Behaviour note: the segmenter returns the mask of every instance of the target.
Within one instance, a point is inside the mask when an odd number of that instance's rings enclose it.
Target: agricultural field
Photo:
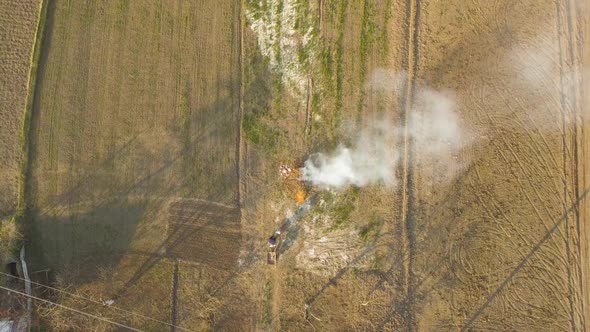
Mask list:
[[[473,141],[458,157],[462,171],[445,186],[436,185],[443,165],[436,163],[417,168],[413,175],[414,187],[412,193],[416,211],[412,221],[415,240],[412,272],[420,281],[410,285],[418,300],[413,305],[415,309],[423,308],[414,322],[420,331],[430,325],[479,330],[495,328],[502,330],[560,330],[581,331],[587,329],[583,264],[582,247],[587,240],[583,232],[584,214],[578,207],[586,189],[583,176],[587,164],[586,145],[581,136],[586,120],[580,101],[581,46],[579,10],[573,2],[558,3],[535,1],[512,4],[461,3],[461,11],[448,12],[434,1],[422,1],[420,5],[423,10],[418,33],[423,46],[419,47],[418,78],[438,89],[451,89],[462,108],[462,120],[473,128]],[[448,31],[462,16],[470,19],[459,28]],[[415,149],[416,162],[421,163],[420,151]]]
[[[420,331],[439,330],[586,330],[587,286],[585,208],[586,139],[583,134],[587,118],[580,88],[584,72],[584,8],[577,2],[528,1],[523,3],[499,2],[374,1],[356,2],[321,1],[309,6],[282,1],[283,23],[289,6],[308,9],[305,21],[317,22],[309,44],[315,45],[316,62],[307,71],[307,94],[279,93],[266,104],[277,105],[276,112],[292,117],[284,147],[293,155],[303,143],[303,154],[330,149],[339,142],[354,141],[349,127],[361,130],[386,111],[388,120],[400,124],[401,137],[392,139],[400,155],[393,189],[373,186],[349,189],[335,194],[321,193],[320,203],[302,220],[296,244],[281,257],[282,261],[266,278],[261,324],[271,329],[368,330]],[[279,195],[257,205],[254,219],[268,220],[285,208]],[[277,166],[264,159],[257,166],[267,170],[269,178]],[[269,191],[254,180],[248,190],[257,194]],[[283,78],[297,76],[278,69]],[[265,226],[267,234],[278,225]],[[262,159],[255,150],[252,158]]]
[[[1,159],[13,164],[18,180],[21,151],[28,151],[22,190],[26,208],[22,224],[34,294],[63,307],[35,301],[35,322],[51,330],[237,330],[534,331],[587,331],[589,298],[587,203],[588,115],[590,11],[582,1],[388,0],[345,0],[99,1],[47,1],[34,91],[25,84],[22,91],[2,97],[22,96],[23,109],[31,92],[31,122],[22,144],[19,125],[9,137],[16,150],[2,151]],[[279,229],[276,265],[267,264],[268,238]],[[6,59],[0,68],[17,68]],[[10,189],[18,193],[18,181]]]
[[[41,8],[38,0],[23,1],[9,0],[0,3],[0,89],[2,93],[0,101],[0,116],[2,120],[0,131],[0,221],[6,221],[15,214],[18,207],[20,173],[21,175],[23,123],[29,98],[29,80],[39,16]]]
[[[157,1],[148,5],[132,1],[49,1],[30,134],[30,169],[27,181],[27,249],[32,271],[50,269],[50,281],[102,301],[114,298],[118,307],[134,310],[162,321],[171,321],[175,293],[185,285],[173,286],[174,275],[185,273],[184,262],[175,270],[176,256],[191,262],[214,261],[216,252],[210,252],[195,260],[190,256],[215,234],[209,229],[196,228],[191,234],[182,223],[217,223],[225,219],[239,225],[238,201],[239,89],[240,69],[239,65],[240,7],[232,1],[214,2]],[[46,308],[42,311],[50,326],[58,330],[69,324],[81,327],[91,322],[67,312]],[[236,265],[240,246],[238,240],[221,262],[224,269]],[[126,315],[122,321],[144,328],[162,324]],[[77,306],[76,299],[64,296],[61,303]],[[208,216],[200,207],[216,211]],[[200,20],[200,13],[207,13],[208,20]],[[232,232],[240,239],[239,226]],[[88,312],[103,309],[89,306]]]

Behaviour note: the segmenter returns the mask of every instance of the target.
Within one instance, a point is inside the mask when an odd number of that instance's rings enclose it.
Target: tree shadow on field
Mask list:
[[[344,267],[339,270],[334,276],[330,278],[328,282],[323,285],[320,289],[311,296],[306,299],[305,304],[311,306],[315,303],[320,296],[331,286],[336,286],[339,280],[352,268],[364,258],[368,256],[371,253],[375,251],[376,247],[374,245],[370,245],[365,247],[363,251],[360,253],[353,259]]]
[[[28,149],[29,164],[26,173],[27,258],[32,271],[48,268],[56,275],[60,275],[75,288],[85,283],[103,293],[122,296],[143,279],[147,284],[154,283],[153,274],[144,275],[165,258],[174,258],[168,252],[189,241],[200,228],[183,225],[167,230],[168,218],[167,210],[171,201],[186,199],[203,200],[235,207],[239,216],[238,185],[239,139],[240,119],[238,99],[239,86],[234,68],[231,75],[212,71],[212,87],[205,86],[208,80],[192,73],[183,73],[177,77],[157,77],[159,83],[168,79],[172,90],[161,93],[175,93],[175,98],[161,99],[133,86],[130,93],[114,92],[116,98],[138,98],[124,103],[115,102],[113,109],[89,104],[87,87],[77,87],[77,81],[89,78],[92,68],[85,68],[94,61],[91,50],[81,50],[86,58],[71,64],[48,54],[52,46],[55,52],[62,44],[57,19],[61,6],[57,1],[50,1],[32,107]],[[115,87],[96,85],[102,98],[112,97],[108,90],[130,90],[129,81],[124,79],[126,69],[120,65],[130,59],[114,57],[107,65],[122,73],[115,76]],[[135,288],[127,300],[166,303],[170,298],[154,298],[143,284]],[[51,100],[56,95],[75,95],[77,109],[55,106],[62,103]],[[189,217],[195,219],[205,218],[205,226],[220,222],[217,218],[206,217],[207,211],[196,210]],[[62,127],[48,129],[46,113],[60,119]],[[169,292],[170,284],[156,284],[160,294]],[[51,87],[53,81],[67,81],[76,83]],[[49,147],[58,158],[48,161],[47,152]],[[132,253],[138,249],[148,254],[147,258]],[[67,46],[78,52],[85,45]],[[77,66],[76,70],[65,70],[59,66]],[[56,71],[65,77],[51,80]],[[168,269],[160,264],[153,272]],[[162,100],[170,100],[170,105],[162,105]],[[66,88],[64,93],[50,93]],[[104,283],[104,277],[115,281]],[[50,135],[53,142],[44,141]],[[142,58],[137,61],[143,66]]]
[[[418,312],[428,300],[429,295],[433,291],[442,287],[452,291],[460,280],[455,274],[454,268],[449,265],[451,258],[445,249],[453,240],[449,235],[455,224],[461,219],[463,214],[472,202],[465,206],[460,204],[462,197],[461,192],[468,194],[470,190],[464,190],[470,185],[465,182],[479,162],[473,162],[470,167],[446,189],[443,199],[439,200],[433,208],[423,211],[418,211],[416,218],[420,220],[415,230],[418,241],[415,246],[414,253],[415,257],[420,260],[414,271],[414,280],[411,284],[413,297],[411,301],[405,296],[396,296],[389,305],[392,309],[383,320],[376,324],[377,329],[383,329],[396,318],[408,319],[406,312],[412,310]],[[546,233],[544,237],[535,244],[530,251],[503,280],[480,307],[473,313],[460,329],[465,331],[474,328],[474,324],[490,305],[497,296],[509,285],[512,280],[526,265],[540,248],[550,239],[563,223],[567,215],[577,210],[580,203],[584,201],[590,188],[580,195],[575,203],[570,206]],[[374,272],[381,279],[366,296],[370,298],[372,293],[378,289],[382,289],[384,284],[396,286],[395,272],[403,265],[405,256],[412,253],[405,252],[400,255],[401,259],[397,259],[387,272]],[[478,227],[482,225],[481,220],[473,220],[462,231],[467,237],[479,232]],[[416,322],[406,321],[408,331],[417,329]],[[444,329],[452,327],[459,328],[455,325],[444,326],[445,322],[439,322],[438,328]],[[395,251],[395,243],[390,250]],[[484,156],[479,160],[484,160]]]
[[[590,187],[580,194],[576,201],[569,207],[546,233],[543,238],[538,241],[531,249],[528,253],[489,296],[486,300],[469,318],[461,328],[461,331],[467,331],[473,328],[473,326],[477,319],[481,316],[494,300],[510,283],[517,274],[522,270],[535,254],[548,241],[565,221],[568,215],[578,209],[581,202],[585,201],[586,197],[590,191]],[[585,325],[582,329],[585,330]]]
[[[205,222],[197,227],[195,227],[190,223],[185,223],[169,232],[165,238],[149,255],[132,276],[117,293],[115,297],[120,297],[129,289],[139,281],[147,272],[164,258],[174,258],[179,254],[170,254],[162,255],[159,253],[174,251],[186,241],[190,241],[195,234],[209,226],[225,223],[220,217],[211,218],[208,211],[204,209],[202,210],[194,210],[191,214],[183,215],[183,218],[187,218],[196,223],[202,218]],[[225,194],[222,189],[205,198],[206,201],[214,202]],[[233,222],[240,222],[237,218]],[[231,262],[223,262],[226,264]]]
[[[30,259],[30,265],[35,269],[50,268],[55,271],[76,269],[88,271],[88,275],[81,275],[82,279],[96,274],[94,267],[110,267],[116,265],[122,253],[127,247],[133,238],[137,224],[144,214],[145,210],[144,204],[122,200],[106,202],[92,211],[62,216],[33,217],[27,243],[27,252]]]
[[[415,211],[412,224],[413,239],[412,250],[406,247],[400,250],[399,242],[403,241],[401,233],[396,234],[397,241],[388,245],[394,257],[394,262],[387,271],[370,271],[378,276],[379,280],[367,294],[365,298],[370,298],[374,292],[383,288],[387,284],[400,291],[400,295],[394,296],[388,306],[392,309],[386,313],[381,321],[376,322],[374,327],[378,330],[385,329],[387,324],[396,320],[402,324],[399,328],[404,328],[408,330],[413,330],[417,329],[414,316],[418,305],[422,304],[432,291],[436,289],[438,282],[442,282],[447,279],[441,277],[434,285],[426,282],[444,268],[446,263],[445,256],[437,255],[434,243],[440,243],[442,248],[447,241],[447,230],[462,213],[454,209],[461,196],[456,193],[461,192],[464,182],[473,170],[475,163],[472,163],[463,173],[455,178],[444,190],[444,194],[433,209],[429,210],[426,216],[423,211]],[[427,265],[428,270],[421,270],[420,259],[434,260],[434,258],[438,259]],[[408,275],[401,271],[411,259],[412,265]],[[422,202],[415,202],[414,206],[420,206]],[[444,211],[450,211],[451,215],[446,215]],[[404,288],[403,284],[407,284],[407,289]]]
[[[415,229],[418,239],[413,252],[409,252],[407,248],[400,250],[400,239],[390,243],[379,243],[380,238],[390,233],[381,233],[355,257],[352,261],[342,268],[311,296],[306,299],[305,304],[311,314],[313,306],[329,287],[337,287],[338,281],[342,278],[361,261],[379,248],[386,247],[389,252],[386,256],[393,256],[394,260],[386,271],[378,269],[361,270],[357,271],[357,275],[375,275],[379,279],[368,292],[364,298],[370,299],[375,291],[383,288],[387,284],[397,289],[402,287],[399,276],[410,254],[417,255],[417,252],[424,252],[424,247],[430,246],[433,241],[441,241],[440,237],[443,229],[454,222],[457,216],[449,218],[440,214],[450,205],[454,205],[459,198],[456,194],[465,178],[472,170],[471,166],[461,176],[457,177],[449,187],[445,196],[431,212],[431,217],[424,217],[425,222],[420,221],[420,226]],[[381,321],[375,322],[371,329],[381,330],[395,318],[409,319],[409,312],[414,309],[415,305],[424,299],[435,289],[435,285],[427,285],[426,281],[444,267],[446,261],[442,258],[428,271],[418,274],[416,271],[412,278],[416,279],[410,284],[412,288],[408,293],[395,296],[387,306],[391,308]],[[404,327],[413,328],[413,322],[409,320]],[[436,222],[437,217],[446,221],[442,224]]]
[[[165,224],[150,226],[158,220],[162,221],[162,210],[166,209],[171,200],[185,197],[229,204],[237,207],[237,164],[220,164],[219,158],[215,161],[206,158],[206,155],[227,153],[229,147],[221,146],[212,153],[208,148],[231,140],[232,148],[237,144],[237,116],[228,116],[227,111],[233,109],[235,101],[223,98],[209,106],[195,109],[187,121],[194,124],[184,131],[175,126],[163,129],[172,135],[172,141],[156,141],[157,148],[155,152],[146,145],[146,139],[152,132],[146,131],[132,134],[121,144],[114,144],[107,155],[92,163],[81,162],[82,158],[72,161],[73,167],[66,172],[30,176],[27,186],[33,194],[28,197],[27,217],[31,221],[28,225],[27,247],[32,269],[49,268],[56,272],[76,270],[80,272],[79,282],[95,280],[98,269],[115,267],[126,253],[133,242],[144,239],[158,230],[164,230]],[[171,234],[159,247],[150,237],[150,254],[161,257],[162,248],[171,248],[190,238],[195,230],[191,229],[170,243]],[[45,192],[43,201],[35,196],[40,183],[51,177],[66,188],[57,193]],[[33,166],[44,161],[35,159],[35,149],[44,148],[42,143],[37,142],[38,123],[33,122],[34,128],[31,132],[31,165],[28,173],[32,174]],[[129,288],[161,259],[149,259],[144,263],[127,284]],[[176,232],[184,232],[181,226]],[[160,238],[167,235],[160,232]]]
[[[427,70],[423,71],[420,76],[425,78],[427,84],[436,87],[445,84],[446,74],[463,72],[472,74],[487,70],[489,66],[483,62],[491,57],[497,57],[498,53],[482,51],[486,50],[502,50],[501,56],[506,55],[519,42],[514,38],[517,34],[514,29],[522,26],[522,18],[516,15],[523,15],[530,16],[530,14],[514,8],[516,6],[526,6],[526,1],[522,3],[516,2],[506,2],[497,6],[487,15],[477,17],[478,25],[465,31],[458,42],[454,44],[453,48],[445,52],[442,58]],[[533,28],[540,33],[546,28],[543,22]],[[547,2],[551,9],[555,8],[551,3]],[[477,12],[483,15],[483,10]],[[466,7],[465,11],[471,11]],[[474,14],[463,14],[465,16]],[[526,25],[528,29],[531,25]],[[475,1],[472,5],[476,6]]]

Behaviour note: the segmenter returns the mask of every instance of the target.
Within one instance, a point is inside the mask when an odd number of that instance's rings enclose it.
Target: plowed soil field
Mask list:
[[[113,298],[117,306],[161,321],[185,323],[173,316],[182,311],[184,286],[185,261],[195,265],[229,270],[236,267],[240,243],[238,177],[240,115],[239,111],[240,71],[239,62],[240,4],[233,1],[156,1],[148,3],[131,1],[48,1],[48,10],[34,99],[30,137],[30,166],[27,182],[27,250],[32,271],[49,269],[49,281],[77,292],[88,292],[94,300]],[[67,311],[41,310],[48,325],[59,331],[69,325],[85,330],[104,325]],[[166,325],[108,308],[105,315],[142,329],[159,330]],[[65,295],[58,300],[67,306],[84,306],[87,301]],[[85,311],[103,314],[100,307],[90,306]]]
[[[0,3],[0,92],[0,116],[2,123],[0,127],[0,222],[15,213],[17,206],[19,191],[19,181],[23,139],[22,128],[29,95],[29,79],[38,22],[41,6],[38,0],[23,1],[13,0],[7,0]]]

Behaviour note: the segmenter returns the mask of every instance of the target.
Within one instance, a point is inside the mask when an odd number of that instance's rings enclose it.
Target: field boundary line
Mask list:
[[[401,117],[401,122],[404,127],[403,138],[402,176],[401,197],[402,204],[401,214],[403,246],[405,255],[403,262],[404,277],[403,281],[405,292],[405,317],[408,330],[413,331],[417,330],[414,307],[415,291],[413,266],[415,246],[413,211],[414,200],[413,193],[413,166],[414,158],[413,143],[409,133],[409,123],[416,90],[416,77],[419,65],[419,32],[420,10],[420,0],[406,0],[406,41],[403,65],[406,70],[407,77],[404,81],[403,92],[400,103],[402,112]]]
[[[24,220],[27,208],[27,180],[29,172],[30,146],[30,142],[29,138],[31,125],[36,85],[37,85],[37,69],[40,60],[48,8],[47,0],[40,0],[38,6],[37,24],[34,35],[32,50],[29,57],[29,68],[27,82],[27,95],[23,112],[20,137],[21,151],[21,155],[18,185],[18,196],[16,209],[13,218],[17,228],[26,236],[26,232],[23,230]],[[30,328],[32,317],[31,289],[26,264],[24,258],[24,238],[17,244],[21,246],[20,255],[20,259],[22,263],[26,279],[25,284],[26,296],[28,297],[26,309],[27,311],[27,327]]]
[[[37,25],[34,36],[33,47],[29,60],[29,70],[27,84],[27,97],[21,127],[21,162],[19,176],[18,200],[17,205],[16,212],[14,216],[17,226],[22,223],[25,216],[27,202],[27,180],[29,172],[30,152],[30,142],[29,138],[32,119],[33,108],[37,82],[37,71],[41,56],[41,50],[43,45],[48,8],[48,0],[40,0],[38,7],[39,13],[37,19]]]
[[[578,13],[580,9],[577,3],[570,0],[566,0],[567,27],[568,55],[573,68],[571,89],[573,108],[573,132],[574,136],[572,141],[574,162],[574,181],[573,186],[576,199],[585,187],[584,175],[585,163],[584,157],[583,146],[580,142],[583,141],[584,114],[583,109],[584,106],[581,91],[582,78],[583,72],[579,72],[578,67],[582,67],[585,63],[580,48],[584,49],[583,44],[584,38],[580,38],[579,34],[581,28]],[[588,319],[587,307],[589,303],[585,303],[584,295],[588,290],[584,288],[585,276],[584,270],[588,261],[583,261],[585,249],[581,242],[587,240],[583,233],[583,224],[586,219],[584,215],[585,207],[584,203],[581,210],[579,207],[575,212],[575,219],[576,225],[574,243],[576,249],[578,285],[579,293],[577,296],[580,308],[579,317],[582,330],[586,330]],[[581,46],[577,42],[582,42]]]
[[[580,79],[581,89],[580,97],[582,97],[580,111],[583,113],[576,119],[580,121],[576,128],[578,135],[576,144],[579,144],[579,149],[580,155],[578,169],[578,187],[586,188],[588,184],[587,178],[590,174],[590,168],[588,162],[588,158],[590,158],[590,137],[585,132],[587,117],[590,112],[590,82],[589,71],[586,70],[582,72]],[[590,230],[587,224],[590,219],[590,209],[587,202],[584,200],[579,212],[580,219],[579,241],[581,248],[580,256],[581,264],[581,276],[583,283],[581,286],[582,292],[582,314],[585,322],[590,322],[590,311],[587,309],[590,305]],[[581,10],[576,6],[576,12],[580,11],[584,21],[581,33],[582,37],[581,44],[582,57],[581,62],[584,64],[590,64],[590,7],[586,6],[586,8]]]
[[[245,183],[242,174],[242,170],[244,166],[246,146],[246,140],[243,139],[242,125],[244,104],[244,58],[244,22],[243,1],[239,1],[238,18],[238,41],[239,45],[238,50],[238,78],[239,86],[237,131],[238,129],[237,138],[237,146],[236,167],[238,188],[237,189],[237,207],[238,205],[240,224],[242,215],[241,211],[243,204],[245,188]]]
[[[179,260],[175,258],[173,266],[173,271],[172,294],[171,318],[171,331],[176,332],[178,323],[178,295],[179,273]]]
[[[557,19],[557,32],[559,41],[560,78],[561,104],[563,119],[563,142],[564,174],[565,178],[564,185],[564,194],[567,200],[568,193],[571,189],[576,199],[580,197],[579,179],[580,171],[579,149],[578,148],[580,123],[580,106],[578,97],[578,80],[576,56],[576,41],[573,34],[577,28],[572,20],[572,15],[575,15],[575,9],[570,0],[564,0],[556,3]],[[585,330],[586,324],[585,304],[584,303],[582,247],[581,243],[582,235],[580,209],[576,208],[572,211],[571,222],[566,215],[565,226],[566,237],[565,242],[566,256],[568,263],[567,268],[571,323],[573,330]],[[567,156],[571,145],[572,150],[569,164]],[[568,107],[571,107],[571,114],[567,114]],[[571,119],[572,123],[568,123],[567,119]],[[570,180],[567,176],[571,171]],[[567,131],[571,131],[570,136]]]

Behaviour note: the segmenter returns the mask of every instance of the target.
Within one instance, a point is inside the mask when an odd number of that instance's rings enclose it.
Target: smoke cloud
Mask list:
[[[421,165],[442,161],[447,165],[456,163],[454,155],[468,143],[457,110],[456,104],[452,95],[426,88],[422,88],[417,92],[413,108],[410,112],[406,127],[397,122],[390,116],[371,117],[352,134],[352,144],[341,144],[333,151],[326,153],[322,152],[311,155],[301,168],[302,179],[320,187],[342,190],[351,185],[362,187],[369,185],[379,184],[391,187],[397,185],[396,170],[405,150],[404,142],[409,141],[412,148],[411,152]],[[382,89],[388,91],[397,90],[404,76],[395,76],[391,73],[379,69],[374,75],[368,86],[374,89]],[[446,168],[454,170],[460,169],[454,165]]]
[[[341,143],[332,153],[316,153],[307,160],[301,170],[302,179],[318,186],[336,189],[342,189],[351,185],[362,187],[371,184],[381,183],[388,186],[393,186],[396,182],[394,174],[399,157],[399,152],[395,149],[397,138],[397,130],[389,120],[384,117],[383,121],[374,122],[362,128],[349,147]]]
[[[552,27],[545,27],[536,38],[513,46],[506,60],[507,67],[511,69],[511,80],[505,83],[515,86],[514,90],[519,89],[533,97],[521,103],[519,110],[524,118],[524,124],[545,133],[560,132],[564,124],[568,126],[574,124],[578,121],[586,121],[590,118],[588,112],[578,100],[582,96],[580,90],[583,86],[583,79],[590,74],[584,62],[577,59],[571,64],[564,50],[560,50],[559,39],[552,33],[556,29]]]
[[[428,89],[422,89],[418,94],[416,104],[410,115],[408,134],[413,141],[414,152],[421,159],[429,160],[434,158],[446,160],[466,145],[469,141],[465,134],[466,130],[461,122],[456,110],[457,110],[456,104],[452,95],[445,93]]]

